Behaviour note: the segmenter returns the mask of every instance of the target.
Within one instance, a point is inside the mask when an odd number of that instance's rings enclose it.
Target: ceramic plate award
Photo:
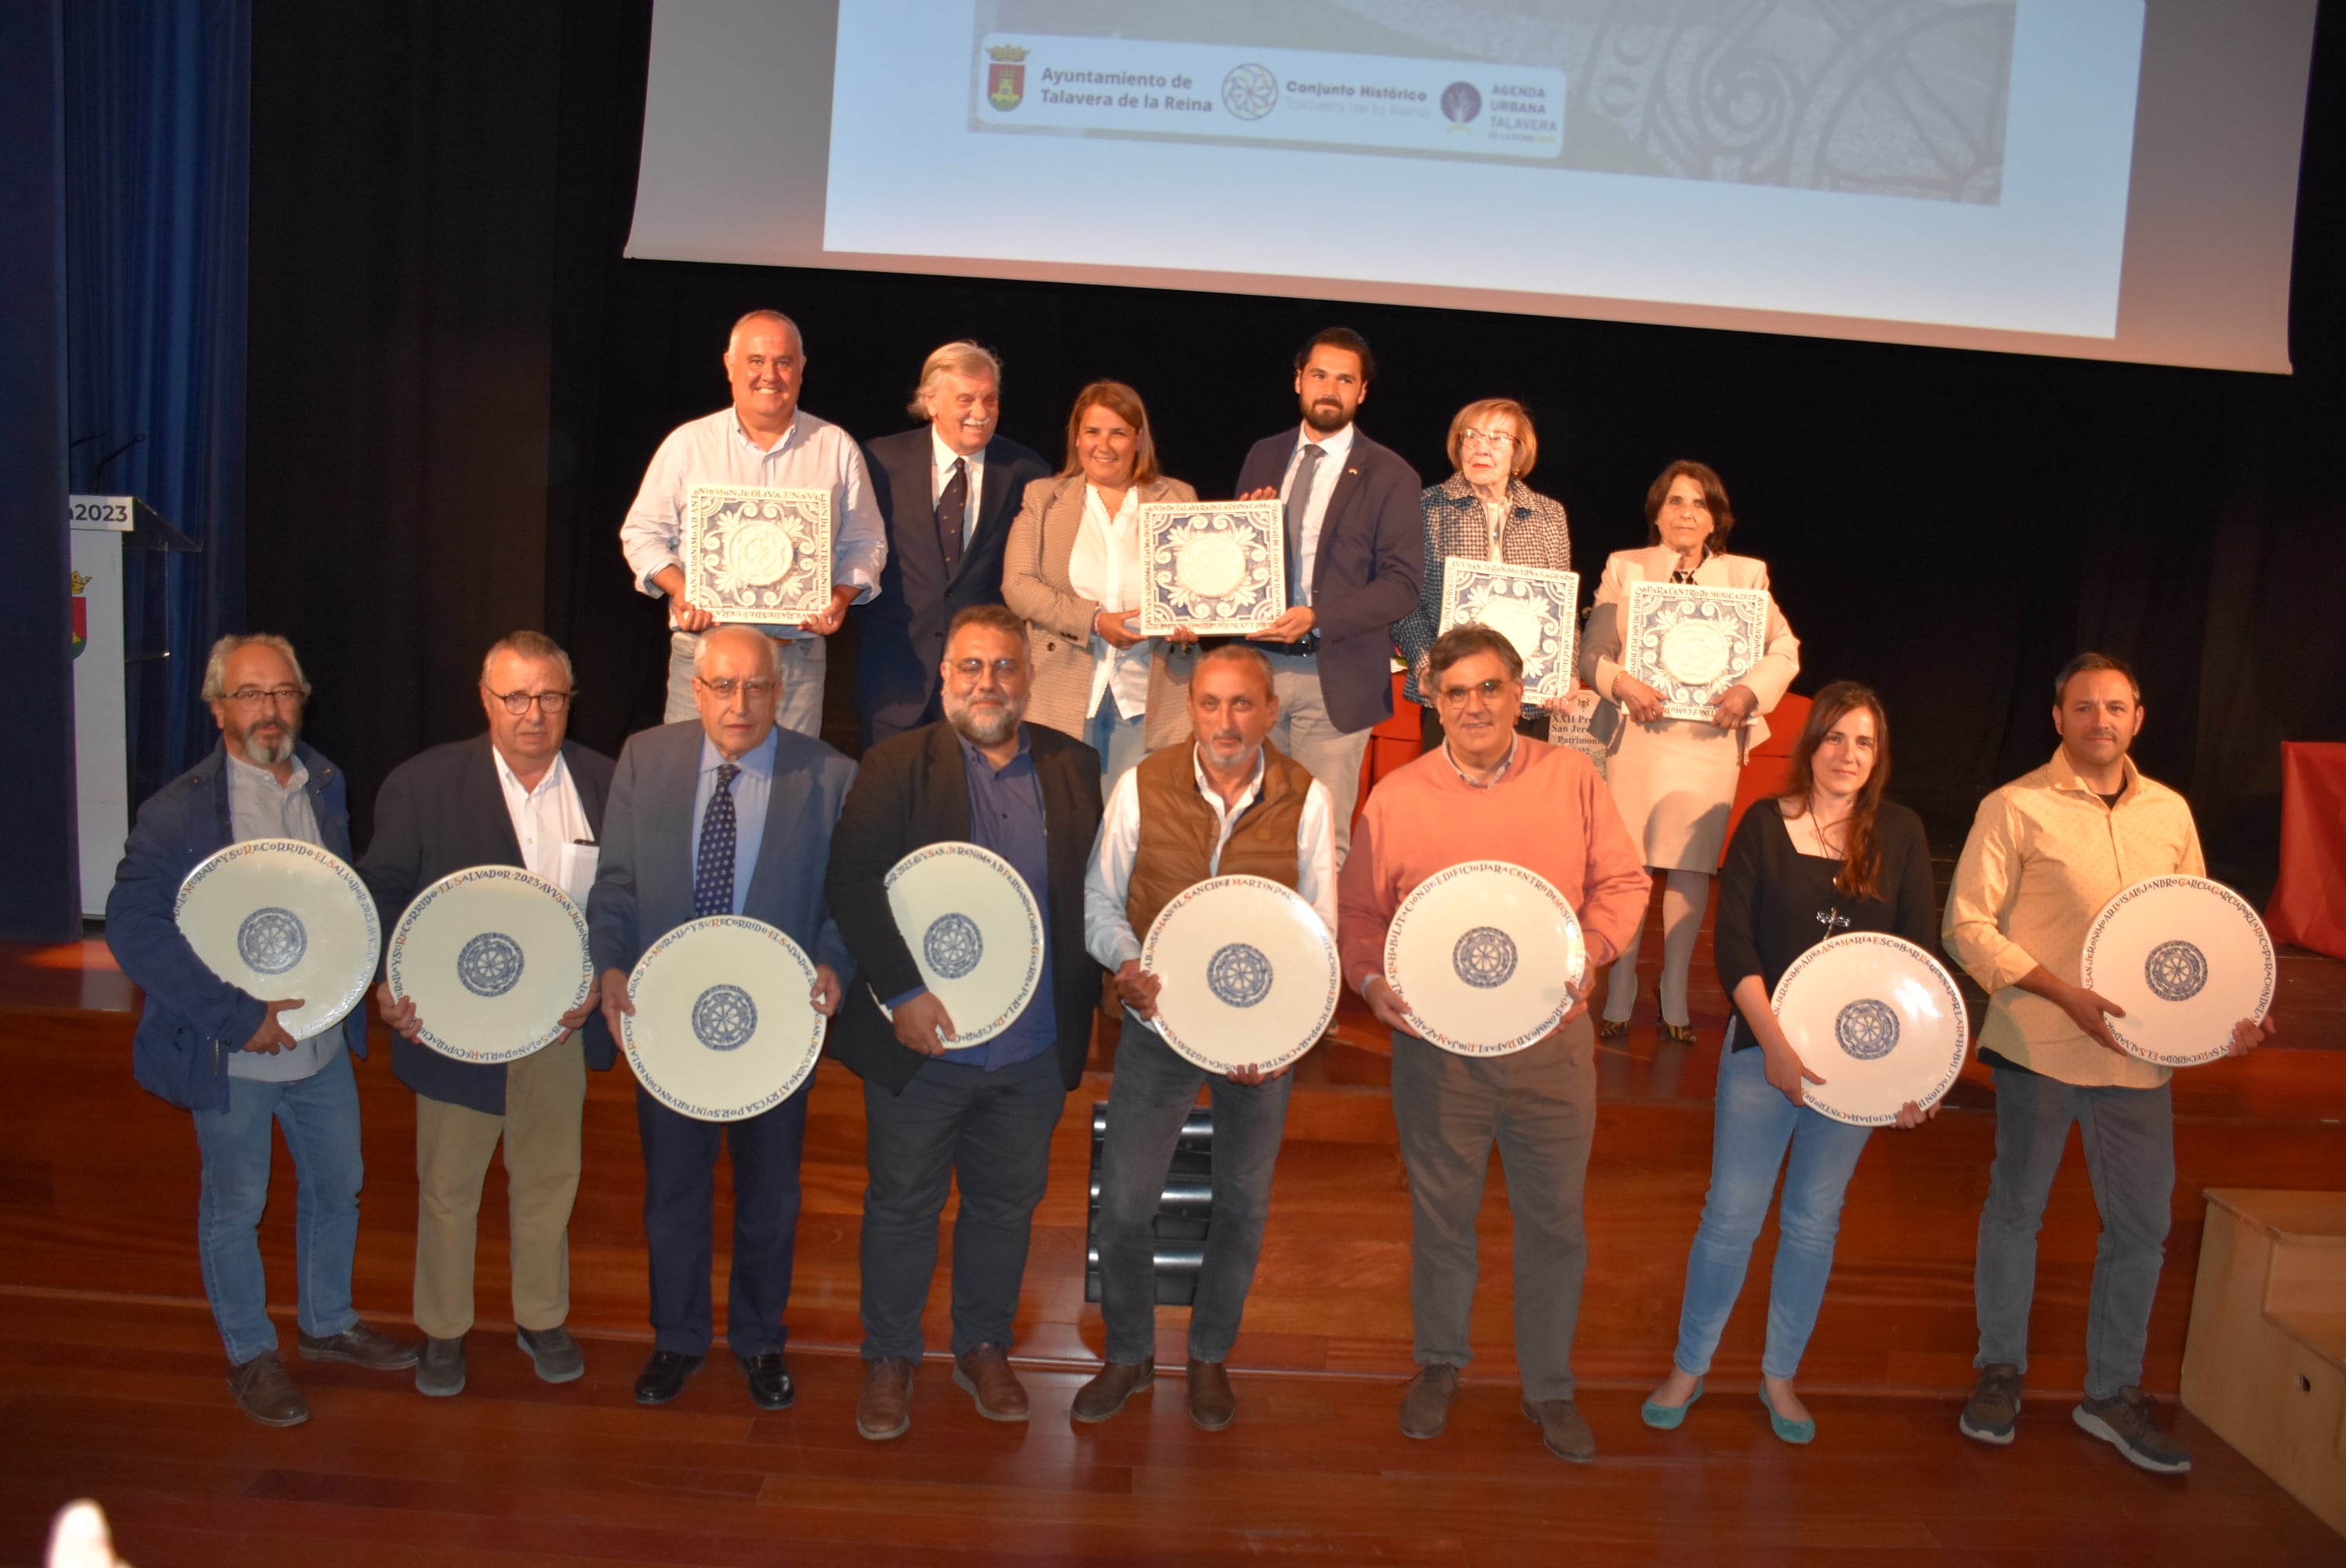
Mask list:
[[[1534,706],[1563,694],[1573,677],[1579,579],[1577,574],[1453,556],[1443,563],[1443,602],[1438,631],[1445,632],[1459,624],[1479,623],[1503,634],[1524,661],[1525,702]]]
[[[1202,635],[1245,635],[1276,621],[1287,609],[1282,506],[1276,499],[1248,502],[1145,504],[1138,510],[1145,580],[1139,617],[1142,633],[1155,637],[1183,628]]]
[[[2125,1010],[2126,1017],[2109,1019],[2112,1033],[2129,1053],[2171,1068],[2206,1064],[2226,1055],[2233,1024],[2243,1019],[2262,1020],[2272,1003],[2277,976],[2275,951],[2258,913],[2237,893],[2221,884],[2194,875],[2172,874],[2152,878],[2123,891],[2098,912],[2082,950],[2081,978],[2084,984]]]
[[[261,839],[230,844],[193,868],[176,895],[175,921],[199,958],[219,977],[263,1002],[301,997],[305,1005],[279,1014],[278,1024],[296,1039],[308,1039],[340,1023],[361,1001],[374,977],[382,935],[373,899],[354,870],[322,847],[293,839]]]
[[[1660,692],[1665,717],[1708,720],[1715,715],[1710,702],[1741,678],[1764,652],[1770,600],[1767,590],[1638,581],[1630,585],[1622,642],[1622,665],[1628,674]]]
[[[637,1012],[623,1017],[622,1044],[637,1078],[653,1096],[678,1114],[704,1121],[729,1122],[751,1117],[780,1105],[805,1083],[819,1059],[827,1022],[811,1003],[815,967],[791,937],[763,921],[721,914],[695,920],[672,930],[646,950],[628,978],[628,993]]]
[[[575,902],[556,884],[516,867],[489,864],[461,871],[435,881],[418,894],[394,927],[386,953],[386,977],[393,995],[414,1002],[422,1029],[420,1043],[456,1061],[489,1064],[516,1061],[550,1044],[563,1033],[559,1019],[586,1002],[593,986],[586,920]]]
[[[1211,879],[1187,889],[1164,906],[1145,938],[1140,966],[1163,981],[1158,1003],[1158,1030],[1177,1053],[1196,1065],[1219,1073],[1250,1064],[1269,1073],[1294,1063],[1319,1041],[1333,1015],[1341,982],[1334,939],[1311,903],[1294,890],[1264,878],[1233,874]]]
[[[832,591],[831,495],[827,490],[696,485],[688,489],[683,545],[687,599],[727,623],[793,626],[829,608]]]
[[[903,858],[885,878],[892,911],[928,989],[944,1003],[957,1033],[946,1048],[963,1049],[984,1044],[1013,1023],[1031,1001],[1040,979],[1045,937],[1038,902],[1024,880],[1004,857],[973,843],[950,841],[929,845]]]
[[[1442,1048],[1464,1055],[1497,1055],[1527,1048],[1555,1029],[1568,1007],[1566,983],[1578,983],[1586,967],[1585,942],[1575,913],[1553,884],[1528,869],[1498,860],[1460,863],[1425,880],[1403,900],[1391,924],[1385,948],[1384,972],[1404,1000],[1412,1033]]]
[[[1784,1033],[1803,1064],[1827,1082],[1803,1084],[1805,1104],[1833,1119],[1855,1125],[1887,1125],[1910,1100],[1927,1110],[1953,1086],[1968,1044],[1968,1017],[1961,994],[1949,972],[1921,947],[1888,933],[1848,932],[1830,938],[1800,954],[1780,978],[1770,1002]]]

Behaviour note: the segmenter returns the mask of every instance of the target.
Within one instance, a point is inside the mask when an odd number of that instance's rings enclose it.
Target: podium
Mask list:
[[[125,550],[194,553],[201,548],[137,496],[76,494],[69,497],[71,619],[80,889],[84,918],[101,916],[128,831],[128,673],[129,664],[169,657],[168,649],[133,654],[125,649]]]

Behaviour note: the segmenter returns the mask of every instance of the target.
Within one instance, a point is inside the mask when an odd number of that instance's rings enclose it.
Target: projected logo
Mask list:
[[[1019,45],[998,45],[988,47],[989,63],[986,82],[986,100],[998,111],[1008,112],[1019,107],[1024,98],[1025,61],[1031,50]]]
[[[1246,63],[1234,67],[1227,74],[1222,86],[1221,96],[1226,109],[1235,117],[1243,121],[1259,120],[1270,114],[1279,101],[1279,80],[1270,69],[1260,64]]]
[[[1474,121],[1481,113],[1483,101],[1480,92],[1469,82],[1458,81],[1453,83],[1443,91],[1439,100],[1442,112],[1454,125],[1463,127]]]

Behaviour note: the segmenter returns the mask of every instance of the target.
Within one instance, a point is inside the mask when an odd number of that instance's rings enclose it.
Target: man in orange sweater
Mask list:
[[[1586,1264],[1582,1194],[1596,1113],[1595,1041],[1584,1002],[1586,984],[1622,950],[1642,915],[1650,880],[1600,777],[1579,753],[1515,733],[1523,693],[1521,657],[1501,634],[1472,623],[1442,635],[1428,655],[1428,671],[1446,743],[1382,779],[1371,798],[1339,878],[1340,947],[1346,976],[1393,1035],[1392,1098],[1413,1201],[1413,1309],[1418,1367],[1402,1399],[1401,1427],[1414,1439],[1439,1435],[1470,1352],[1467,1331],[1476,1273],[1476,1221],[1491,1146],[1499,1144],[1515,1223],[1515,1339],[1525,1410],[1557,1457],[1583,1462],[1595,1455],[1594,1435],[1574,1407],[1570,1352]],[[1564,1018],[1552,1033],[1520,1052],[1484,1058],[1451,1054],[1409,1033],[1403,1001],[1382,970],[1388,930],[1400,905],[1424,880],[1464,861],[1505,860],[1543,875],[1576,910],[1586,946],[1586,966],[1571,983]]]

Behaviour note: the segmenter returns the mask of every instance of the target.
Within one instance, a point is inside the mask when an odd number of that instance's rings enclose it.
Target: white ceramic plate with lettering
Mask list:
[[[1474,1056],[1505,1054],[1528,1047],[1554,1030],[1568,1008],[1567,984],[1580,981],[1587,962],[1584,938],[1574,911],[1552,882],[1524,867],[1500,860],[1478,860],[1452,867],[1424,881],[1403,900],[1391,925],[1385,949],[1384,974],[1402,997],[1412,1033],[1445,1050]]]
[[[1796,958],[1781,977],[1770,1001],[1780,1024],[1802,1063],[1826,1082],[1803,1084],[1804,1103],[1832,1119],[1857,1125],[1889,1125],[1910,1100],[1927,1110],[1949,1091],[1960,1071],[1969,1040],[1967,1011],[1952,975],[1923,948],[1889,933],[1848,932],[1822,941]]]
[[[527,1056],[561,1037],[560,1019],[586,1001],[593,984],[586,918],[562,888],[519,867],[485,864],[440,878],[415,896],[393,929],[386,957],[386,979],[394,996],[414,1002],[422,1029],[418,1042],[454,1060],[479,1064],[506,1063]]]
[[[1169,901],[1152,923],[1142,948],[1141,968],[1161,979],[1157,1021],[1158,1032],[1184,1059],[1215,1073],[1250,1065],[1270,1073],[1293,1064],[1320,1040],[1333,1015],[1341,983],[1334,939],[1309,901],[1294,890],[1262,877],[1232,874],[1197,883]]]
[[[2108,1020],[2112,1034],[2134,1055],[2171,1068],[2206,1064],[2227,1054],[2232,1027],[2241,1019],[2261,1020],[2271,1006],[2277,978],[2276,952],[2258,913],[2235,891],[2206,878],[2172,873],[2149,879],[2120,891],[2097,915],[2086,936],[2081,961],[2082,984],[2124,1009],[2127,1016]]]
[[[278,1024],[296,1039],[308,1039],[337,1024],[362,1002],[373,977],[381,950],[381,929],[373,900],[355,870],[322,847],[295,839],[260,839],[230,844],[195,867],[182,881],[175,904],[175,921],[199,957],[219,978],[266,1002],[301,997],[305,1005],[279,1014]]]
[[[668,932],[646,951],[629,976],[627,992],[637,1012],[623,1018],[621,1044],[640,1084],[664,1105],[684,1115],[715,1123],[741,1120],[778,1106],[805,1083],[818,1062],[828,1022],[811,1003],[815,967],[793,939],[770,924],[740,916],[720,915],[694,920]]]
[[[1014,1023],[1035,995],[1043,965],[1045,934],[1038,902],[1025,881],[1003,856],[971,842],[944,841],[912,851],[890,870],[885,881],[892,913],[929,991],[943,1003],[956,1032],[947,1049],[964,1049],[984,1044]]]

